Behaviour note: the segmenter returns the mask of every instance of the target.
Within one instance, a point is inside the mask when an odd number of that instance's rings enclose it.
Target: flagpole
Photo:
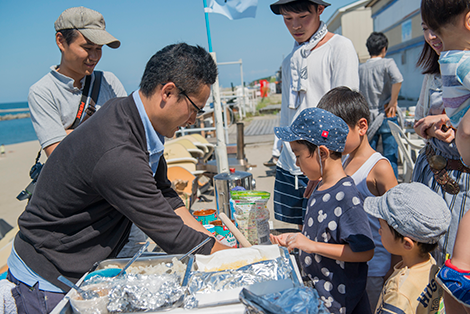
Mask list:
[[[229,173],[229,165],[226,144],[224,136],[225,132],[223,125],[222,109],[220,97],[219,83],[218,74],[215,82],[212,86],[212,92],[214,107],[214,113],[216,132],[216,136],[217,142],[215,150],[216,157],[217,169],[218,173]],[[207,33],[209,47],[209,51],[215,63],[217,64],[216,53],[212,51],[212,47],[210,31],[208,14],[209,13],[205,12],[205,17]],[[207,6],[207,1],[203,0],[204,8],[208,7]]]
[[[211,36],[210,32],[209,17],[207,12],[205,12],[205,16],[206,28],[207,36],[208,40],[209,52],[213,52],[212,47]],[[205,8],[207,7],[207,0],[203,0],[204,9]]]

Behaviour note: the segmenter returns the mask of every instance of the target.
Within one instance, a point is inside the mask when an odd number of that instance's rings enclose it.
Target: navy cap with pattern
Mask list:
[[[300,112],[300,113],[290,126],[286,127],[275,127],[275,134],[281,141],[290,142],[300,140],[306,140],[317,146],[324,145],[330,150],[338,152],[342,152],[344,149],[349,129],[348,125],[339,117],[325,110],[318,108],[307,108]]]

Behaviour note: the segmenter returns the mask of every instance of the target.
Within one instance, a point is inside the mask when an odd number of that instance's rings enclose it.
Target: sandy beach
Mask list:
[[[0,155],[0,172],[1,176],[0,185],[0,217],[14,227],[17,223],[17,219],[24,209],[27,203],[26,201],[20,201],[15,198],[31,181],[29,175],[29,171],[34,162],[40,147],[38,140],[24,143],[5,145],[5,154],[2,158]],[[41,157],[43,163],[46,159],[44,152]]]

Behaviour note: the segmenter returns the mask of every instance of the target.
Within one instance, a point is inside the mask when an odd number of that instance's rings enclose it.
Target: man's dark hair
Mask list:
[[[470,12],[470,1],[466,0],[421,0],[421,11],[422,21],[432,30],[437,33],[439,33],[439,29],[444,26],[450,23],[454,23],[457,17],[464,13]]]
[[[439,56],[431,46],[425,41],[424,45],[416,65],[418,67],[424,68],[422,74],[438,74],[440,73],[440,69],[438,61],[439,60]]]
[[[79,31],[75,29],[65,29],[57,31],[57,33],[61,33],[65,40],[68,46],[69,45],[78,37],[78,33]]]
[[[293,1],[279,6],[279,10],[281,14],[287,12],[299,13],[308,11],[308,12],[312,13],[312,5],[315,11],[316,11],[319,5],[308,0],[301,0],[299,1]]]
[[[329,111],[344,120],[348,126],[355,127],[360,119],[365,118],[369,125],[370,119],[370,113],[368,105],[363,95],[356,91],[351,90],[349,87],[341,86],[333,89],[323,96],[316,107]]]
[[[433,251],[437,248],[438,244],[437,242],[433,244],[419,242],[412,240],[415,244],[416,243],[420,250],[420,253],[422,257],[426,257],[428,253],[432,252]],[[398,232],[393,228],[389,225],[388,226],[394,236],[395,240],[399,240],[403,241],[404,240],[404,236]]]
[[[370,36],[368,38],[366,44],[368,51],[370,56],[377,56],[381,53],[383,48],[389,49],[388,48],[388,40],[386,36],[381,32],[372,32]]]
[[[213,85],[217,76],[217,67],[213,59],[205,49],[199,46],[192,46],[185,43],[179,43],[171,45],[165,47],[151,57],[146,66],[140,85],[141,92],[147,97],[151,97],[159,85],[173,82],[176,86],[187,94],[195,94],[199,92],[202,85]],[[179,98],[183,97],[180,93]]]
[[[311,157],[317,149],[318,146],[306,140],[297,140],[296,142],[299,144],[304,145],[308,148],[309,152],[309,156]],[[342,158],[342,154],[343,153],[330,150],[330,155],[333,160],[336,160]]]

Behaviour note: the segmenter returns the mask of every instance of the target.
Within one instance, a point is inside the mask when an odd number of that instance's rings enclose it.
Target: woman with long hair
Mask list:
[[[447,203],[452,215],[451,224],[447,233],[440,240],[438,250],[435,255],[438,265],[442,267],[446,258],[452,254],[459,222],[470,207],[469,189],[470,185],[470,169],[464,166],[460,160],[460,155],[455,144],[455,130],[448,126],[448,118],[444,111],[442,96],[442,84],[438,61],[439,55],[442,50],[442,43],[428,27],[423,23],[423,28],[425,43],[417,65],[423,69],[424,78],[420,97],[416,107],[414,128],[417,134],[427,140],[427,145],[418,157],[414,169],[412,181],[420,182],[428,186],[441,196]]]

